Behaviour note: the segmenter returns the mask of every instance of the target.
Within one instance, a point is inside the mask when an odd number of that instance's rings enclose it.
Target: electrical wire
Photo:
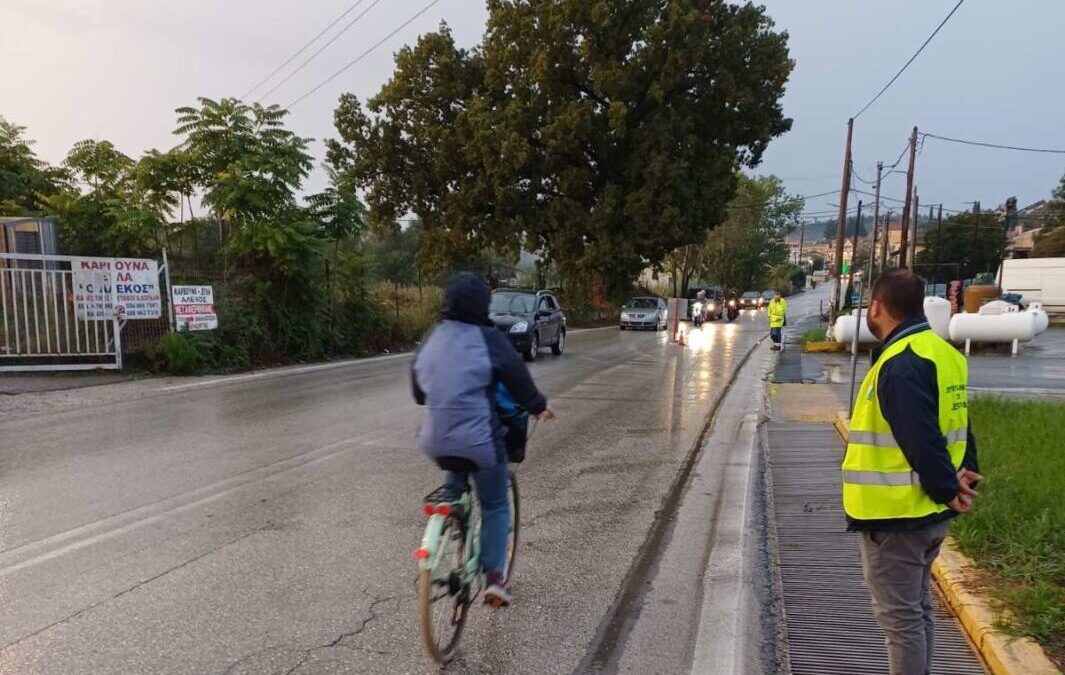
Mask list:
[[[361,19],[378,4],[382,0],[372,0],[372,2],[323,45],[318,50],[313,53],[291,72],[283,78],[269,90],[256,100],[260,101],[273,93],[287,82],[304,68],[330,46]]]
[[[998,149],[1026,152],[1054,154],[1065,154],[1065,149],[1054,149],[1026,147],[975,141],[953,138],[930,133],[921,133],[922,138],[931,138],[954,143]]]
[[[907,69],[916,59],[965,1],[966,0],[959,0],[953,8],[918,49],[887,84],[864,106],[851,119],[857,119],[881,97]]]
[[[301,54],[351,12],[366,0],[357,0],[321,31],[266,76],[247,91],[240,96],[241,100],[246,99],[249,95],[271,79],[279,72],[291,63]]]
[[[374,44],[313,88],[288,104],[285,108],[291,108],[315,93],[353,66],[363,60],[363,59],[420,17],[441,1],[439,0],[431,0],[428,4],[379,41]]]

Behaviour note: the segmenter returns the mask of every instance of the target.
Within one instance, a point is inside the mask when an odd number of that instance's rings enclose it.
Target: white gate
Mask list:
[[[105,313],[100,309],[118,307],[113,272],[100,272],[94,279],[76,278],[73,267],[80,258],[67,256],[0,253],[0,331],[0,372],[50,370],[118,369],[122,367],[121,333],[124,320],[110,309]]]

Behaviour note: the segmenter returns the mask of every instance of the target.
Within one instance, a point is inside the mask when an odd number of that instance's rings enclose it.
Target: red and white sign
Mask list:
[[[95,320],[110,319],[116,316],[123,319],[155,319],[161,316],[161,293],[157,263],[150,259],[120,258],[77,258],[72,263],[76,316],[82,320]]]
[[[213,299],[213,286],[200,286],[174,285],[172,289],[172,299],[176,326],[178,331],[188,331],[211,330],[218,328],[218,320]]]

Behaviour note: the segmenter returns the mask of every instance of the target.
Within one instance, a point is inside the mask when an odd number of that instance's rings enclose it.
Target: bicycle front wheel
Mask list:
[[[506,567],[505,577],[508,581],[512,579],[519,541],[520,523],[520,495],[515,473],[511,470],[508,474],[508,496],[510,503],[511,522],[508,537]]]
[[[463,524],[452,517],[446,523],[440,537],[440,554],[433,569],[420,571],[418,582],[419,608],[421,627],[426,648],[432,659],[444,666],[454,658],[472,601],[470,585],[464,575],[466,533]]]

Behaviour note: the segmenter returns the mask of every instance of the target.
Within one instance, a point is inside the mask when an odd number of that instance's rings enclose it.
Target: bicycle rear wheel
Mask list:
[[[508,495],[510,502],[511,521],[507,548],[506,571],[505,577],[509,581],[512,577],[515,565],[519,541],[520,525],[520,494],[515,472],[508,471]]]
[[[428,653],[434,660],[442,665],[449,663],[454,657],[469,611],[472,599],[470,586],[463,577],[466,533],[464,524],[455,518],[448,518],[440,537],[441,551],[434,570],[421,570],[418,581],[419,611],[423,637]]]

